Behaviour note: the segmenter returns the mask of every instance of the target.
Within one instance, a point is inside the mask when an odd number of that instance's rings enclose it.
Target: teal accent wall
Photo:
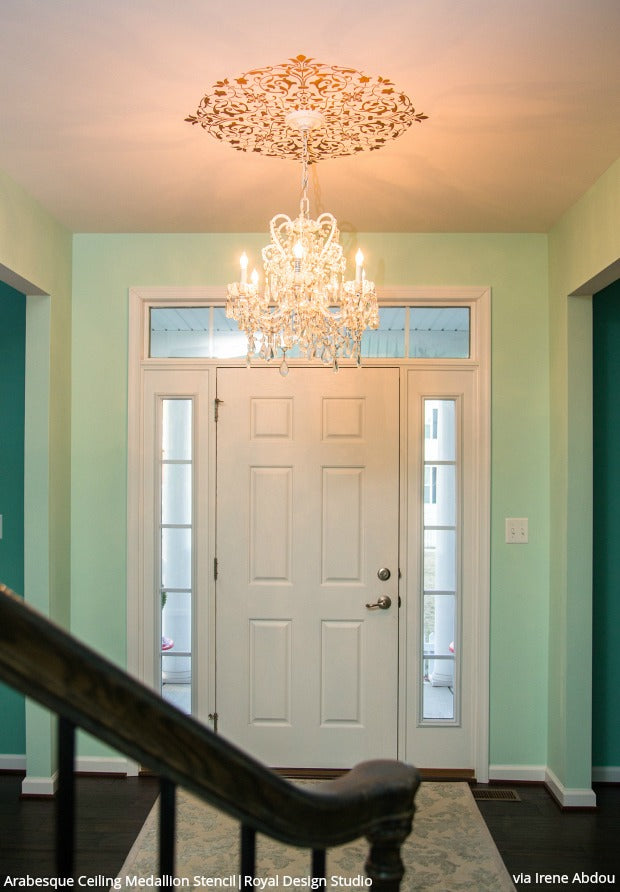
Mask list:
[[[0,580],[19,594],[23,594],[24,578],[24,428],[26,301],[24,295],[0,281],[0,354],[2,358],[2,373],[0,377],[0,414],[2,433],[0,441],[0,513],[3,517],[3,532],[0,541]]]
[[[550,404],[549,409],[551,464],[549,501],[550,515],[549,671],[548,734],[547,768],[567,788],[577,790],[590,789],[592,760],[592,331],[592,294],[611,283],[618,275],[608,275],[620,265],[620,162],[619,158],[549,231],[549,321]]]
[[[0,376],[0,513],[3,519],[2,537],[0,541],[0,581],[21,595],[24,590],[24,435],[26,300],[24,295],[0,281],[0,355],[2,359],[2,372]],[[25,750],[25,714],[24,697],[0,684],[0,754],[22,754]]]
[[[593,525],[593,727],[592,756],[593,766],[620,766],[620,712],[617,707],[620,684],[620,604],[620,477],[620,280],[595,294],[593,300]]]

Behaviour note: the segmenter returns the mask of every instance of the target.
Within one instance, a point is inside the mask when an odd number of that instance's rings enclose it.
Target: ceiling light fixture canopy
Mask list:
[[[355,279],[345,281],[346,262],[335,217],[330,212],[311,219],[307,192],[309,164],[318,159],[377,149],[404,131],[414,121],[421,122],[427,116],[416,112],[409,99],[386,78],[371,78],[354,69],[327,66],[301,54],[283,65],[250,71],[233,80],[217,81],[212,94],[204,96],[196,113],[185,120],[201,126],[218,139],[228,141],[235,149],[302,160],[300,214],[294,219],[279,213],[270,222],[271,243],[262,250],[264,281],[262,288],[256,269],[247,280],[248,259],[245,253],[241,256],[240,280],[228,286],[227,315],[235,320],[248,337],[248,365],[253,355],[267,361],[280,357],[282,374],[288,373],[287,355],[297,348],[304,357],[338,368],[339,359],[352,359],[360,364],[362,335],[367,328],[378,328],[379,318],[375,285],[365,277],[362,251],[357,251]]]

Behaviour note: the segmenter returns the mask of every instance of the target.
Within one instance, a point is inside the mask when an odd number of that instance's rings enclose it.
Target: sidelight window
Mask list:
[[[193,542],[193,508],[192,501],[193,479],[193,403],[192,399],[164,398],[161,402],[161,447],[158,473],[160,500],[159,547],[160,565],[158,598],[161,619],[160,678],[162,696],[186,712],[191,713],[192,646]]]
[[[423,554],[422,643],[422,721],[455,720],[457,715],[457,661],[459,657],[458,632],[458,569],[457,554],[458,532],[458,462],[456,428],[457,418],[455,399],[428,399],[423,400],[424,411],[423,473],[424,477],[423,536]]]

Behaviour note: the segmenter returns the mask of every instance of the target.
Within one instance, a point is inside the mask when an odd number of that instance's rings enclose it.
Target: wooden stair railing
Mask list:
[[[420,781],[416,768],[394,760],[375,760],[362,763],[343,776],[309,789],[292,784],[175,707],[27,605],[5,586],[0,584],[0,679],[59,715],[59,766],[57,868],[60,876],[72,876],[74,809],[73,776],[75,727],[81,728],[159,775],[161,788],[160,831],[160,876],[174,876],[174,807],[176,786],[183,787],[238,820],[241,825],[241,877],[253,876],[255,835],[257,831],[280,841],[312,850],[312,877],[325,877],[325,850],[364,836],[371,842],[365,870],[377,892],[397,892],[404,872],[400,850],[412,827],[415,794]]]

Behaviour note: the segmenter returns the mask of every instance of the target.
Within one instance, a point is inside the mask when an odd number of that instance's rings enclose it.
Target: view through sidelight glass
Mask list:
[[[186,712],[191,714],[192,644],[193,509],[192,502],[193,478],[193,403],[192,399],[164,398],[161,402],[161,454],[159,472],[160,498],[160,578],[159,594],[161,607],[160,679],[162,696]]]
[[[458,651],[458,590],[457,551],[458,529],[458,483],[457,416],[455,399],[427,399],[423,400],[424,414],[423,472],[424,476],[423,539],[423,614],[421,651],[423,655],[422,721],[456,720],[458,713],[458,674],[456,670]]]

